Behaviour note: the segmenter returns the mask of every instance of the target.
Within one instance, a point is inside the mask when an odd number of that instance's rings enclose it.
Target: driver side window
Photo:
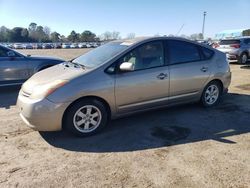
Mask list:
[[[156,42],[152,42],[144,44],[143,45],[136,48],[130,52],[121,59],[121,62],[129,62],[133,64],[133,70],[140,70],[157,67],[165,65],[164,64],[164,57],[163,46],[161,41],[154,41]]]

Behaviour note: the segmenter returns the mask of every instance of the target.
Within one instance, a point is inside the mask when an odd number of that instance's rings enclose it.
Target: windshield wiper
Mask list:
[[[70,61],[69,62],[73,64],[75,68],[79,67],[79,65],[82,69],[86,69],[86,66],[76,62]]]

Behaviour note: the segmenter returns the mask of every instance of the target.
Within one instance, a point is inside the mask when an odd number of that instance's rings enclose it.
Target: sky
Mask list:
[[[205,25],[205,37],[213,37],[218,32],[229,29],[239,29],[250,28],[250,0],[121,0],[31,0],[0,0],[0,26],[3,25],[9,28],[17,27],[28,27],[31,22],[35,22],[39,25],[48,26],[52,31],[56,31],[66,36],[73,30],[80,33],[86,30],[90,30],[98,35],[102,34],[106,31],[119,31],[122,37],[126,37],[128,33],[134,33],[138,36],[152,36],[157,34],[162,35],[177,34],[181,27],[183,27],[179,34],[189,35],[195,33],[202,33],[203,12],[206,11],[207,13]]]

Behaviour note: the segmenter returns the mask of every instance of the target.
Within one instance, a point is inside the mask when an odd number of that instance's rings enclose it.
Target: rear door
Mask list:
[[[210,75],[211,70],[209,60],[213,55],[213,51],[206,48],[202,47],[206,54],[207,58],[204,58],[205,54],[201,54],[201,47],[198,45],[184,41],[178,40],[167,40],[167,47],[170,59],[169,63],[170,79],[170,84],[169,103],[175,103],[182,102],[195,99],[199,94],[200,90],[204,88],[204,84],[205,84]]]
[[[162,41],[154,41],[142,45],[136,48],[130,52],[120,59],[118,64],[121,64],[123,62],[132,62],[134,65],[134,71],[128,72],[120,72],[116,74],[115,89],[115,94],[117,110],[120,113],[128,113],[133,111],[147,109],[156,106],[168,104],[167,103],[169,92],[169,72],[168,68],[165,64],[164,55],[164,47]]]
[[[9,85],[22,83],[24,81],[29,78],[29,73],[27,63],[25,60],[25,57],[22,56],[6,48],[0,46],[0,85]]]

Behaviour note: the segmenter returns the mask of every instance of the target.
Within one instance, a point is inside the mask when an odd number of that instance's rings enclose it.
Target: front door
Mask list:
[[[140,110],[153,107],[157,105],[166,105],[169,93],[169,73],[168,66],[166,66],[164,58],[164,51],[163,42],[159,41],[154,41],[142,45],[136,48],[130,52],[120,59],[120,63],[125,62],[132,62],[134,66],[134,70],[130,72],[120,72],[116,74],[115,90],[115,94],[117,110],[120,113],[128,113],[133,111]]]

